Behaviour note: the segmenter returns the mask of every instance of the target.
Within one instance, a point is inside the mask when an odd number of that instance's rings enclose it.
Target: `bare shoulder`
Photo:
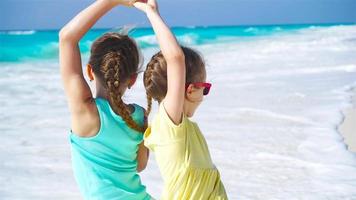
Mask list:
[[[82,137],[92,137],[96,135],[100,129],[100,118],[97,107],[96,106],[95,100],[94,98],[90,98],[85,102],[83,104],[80,112],[72,113],[71,117],[72,117],[71,123],[72,127],[72,133],[76,135]]]

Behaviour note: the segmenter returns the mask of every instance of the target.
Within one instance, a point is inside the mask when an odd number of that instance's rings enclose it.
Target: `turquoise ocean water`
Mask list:
[[[38,31],[31,30],[27,31],[0,31],[0,62],[20,62],[29,60],[48,59],[57,59],[58,55],[58,30]],[[174,28],[173,31],[183,44],[188,45],[199,45],[220,42],[228,42],[239,39],[242,40],[246,38],[265,36],[275,34],[290,33],[304,28],[317,27],[326,27],[332,25],[281,25],[279,26],[273,25],[267,26],[240,26],[218,27],[188,27]],[[155,47],[157,46],[152,28],[135,28],[130,31],[129,35],[135,38],[138,42],[141,48]],[[97,30],[93,30],[87,33],[80,43],[80,48],[82,53],[88,53],[92,41],[103,33],[111,31],[120,31],[117,29],[101,29]]]

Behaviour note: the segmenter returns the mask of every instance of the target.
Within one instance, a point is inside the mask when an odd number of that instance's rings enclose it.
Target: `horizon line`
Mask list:
[[[356,25],[356,22],[329,22],[327,23],[303,23],[277,24],[251,24],[231,25],[200,25],[194,26],[196,25],[178,26],[171,26],[169,27],[173,29],[184,28],[212,28],[233,27],[249,27],[253,26],[257,27],[266,26],[310,26],[314,25],[319,26],[342,25]],[[0,29],[1,32],[20,31],[57,31],[61,28],[57,29],[52,28],[50,29],[45,29],[38,28],[40,29]],[[124,25],[116,27],[108,27],[92,28],[89,30],[105,30],[118,28],[126,26]],[[133,26],[134,28],[141,29],[152,29],[152,27],[150,26]]]

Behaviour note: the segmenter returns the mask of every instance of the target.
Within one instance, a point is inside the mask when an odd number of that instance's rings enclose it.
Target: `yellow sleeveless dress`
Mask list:
[[[155,153],[155,157],[164,181],[164,189],[161,198],[163,200],[223,200],[228,199],[223,185],[221,181],[219,172],[216,168],[211,159],[207,144],[197,124],[191,121],[184,115],[182,121],[179,125],[175,125],[169,117],[162,102],[159,107],[159,112],[154,118],[151,125],[146,131],[144,135],[144,143],[149,149]]]

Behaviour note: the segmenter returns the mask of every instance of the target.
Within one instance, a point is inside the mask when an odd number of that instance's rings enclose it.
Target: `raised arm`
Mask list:
[[[90,89],[83,76],[80,52],[78,44],[80,40],[97,21],[97,20],[114,7],[120,4],[129,5],[134,1],[122,0],[97,0],[92,4],[81,12],[60,30],[59,37],[59,56],[61,77],[63,82],[64,88],[67,98],[72,119],[72,129],[78,129],[75,125],[85,117],[90,109],[90,104],[92,104],[92,95]]]
[[[155,0],[148,0],[147,2],[141,1],[134,3],[134,6],[146,13],[155,33],[162,53],[167,63],[167,93],[165,98],[162,103],[163,103],[167,113],[175,124],[179,124],[182,118],[183,108],[185,92],[185,59],[184,54],[174,35],[172,33],[159,14],[157,5]]]

